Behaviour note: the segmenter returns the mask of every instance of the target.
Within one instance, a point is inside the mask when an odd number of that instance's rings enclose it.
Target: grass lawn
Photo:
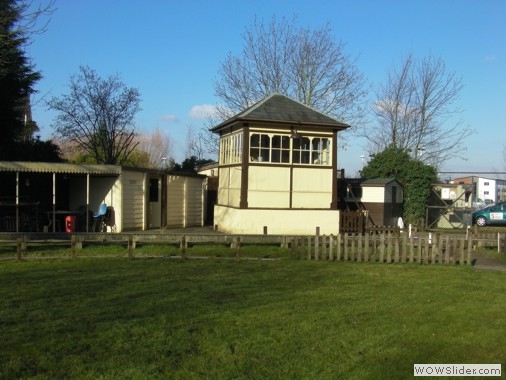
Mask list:
[[[401,379],[413,377],[413,363],[499,363],[506,364],[506,274],[456,266],[322,262],[287,259],[271,261],[218,259],[182,260],[173,258],[129,259],[112,257],[0,262],[0,379],[52,379],[56,378],[103,379]]]

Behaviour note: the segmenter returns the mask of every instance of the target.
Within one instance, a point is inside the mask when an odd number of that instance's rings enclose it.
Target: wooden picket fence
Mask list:
[[[0,245],[15,245],[18,259],[22,259],[24,252],[29,245],[56,245],[70,246],[71,257],[76,257],[83,244],[125,244],[128,248],[128,255],[134,257],[136,244],[163,244],[178,245],[181,250],[181,257],[185,257],[189,246],[199,244],[214,244],[227,245],[239,252],[242,244],[264,244],[277,245],[290,249],[293,257],[312,260],[394,263],[453,264],[471,264],[473,250],[483,247],[497,247],[498,252],[506,253],[506,229],[480,229],[458,234],[446,234],[423,232],[417,232],[410,235],[406,231],[402,232],[396,227],[384,227],[369,230],[364,234],[354,234],[320,235],[317,230],[316,235],[310,236],[276,235],[172,234],[151,233],[129,234],[92,233],[47,235],[40,233],[22,234],[16,233],[0,234]]]
[[[477,247],[496,248],[498,253],[506,253],[506,227],[479,227],[475,225],[468,233],[472,233],[474,243]]]
[[[292,254],[310,260],[348,261],[361,262],[397,263],[448,264],[465,264],[470,265],[472,260],[473,240],[471,235],[444,235],[428,233],[421,233],[414,235],[387,233],[389,234],[351,234],[325,235],[305,237],[296,237],[292,239],[291,244]]]

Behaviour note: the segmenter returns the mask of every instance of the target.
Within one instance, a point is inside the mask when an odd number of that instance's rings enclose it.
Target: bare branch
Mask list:
[[[172,141],[169,135],[163,132],[160,128],[157,128],[149,134],[138,135],[136,139],[138,143],[137,149],[142,152],[146,153],[149,161],[147,166],[154,168],[165,168],[169,162],[173,161],[172,152]]]
[[[284,94],[318,110],[354,125],[363,121],[364,115],[363,101],[366,95],[365,80],[357,68],[356,61],[345,54],[343,43],[335,41],[328,24],[319,29],[314,30],[296,27],[296,19],[288,20],[284,18],[279,20],[274,17],[267,25],[261,20],[255,19],[253,26],[247,29],[243,37],[244,42],[242,54],[237,58],[230,53],[219,68],[218,77],[214,84],[215,93],[223,102],[224,115],[230,116],[230,112],[236,113],[269,95],[276,92]]]
[[[135,139],[136,135],[133,125],[134,116],[140,109],[140,94],[136,88],[127,88],[117,74],[104,79],[98,76],[96,72],[88,67],[81,67],[78,75],[72,75],[70,81],[70,93],[59,98],[55,97],[48,101],[48,106],[58,112],[55,123],[55,131],[62,139],[74,142],[96,159],[97,163],[112,164],[123,164],[138,143]]]
[[[463,127],[461,120],[450,122],[462,111],[454,105],[463,87],[462,79],[454,73],[448,73],[444,61],[430,56],[418,61],[410,54],[403,61],[399,70],[391,70],[388,75],[386,83],[380,88],[377,95],[380,100],[376,102],[374,112],[378,122],[378,126],[370,126],[363,129],[361,135],[367,138],[373,151],[380,151],[392,146],[410,151],[415,158],[437,167],[450,158],[457,157],[465,158],[464,140],[475,132],[468,127]]]

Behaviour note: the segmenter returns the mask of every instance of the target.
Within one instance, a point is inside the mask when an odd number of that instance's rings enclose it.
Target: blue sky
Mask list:
[[[444,60],[448,70],[462,76],[464,85],[457,105],[464,110],[460,115],[463,123],[477,131],[467,142],[467,161],[456,159],[449,161],[443,169],[450,171],[506,171],[502,153],[506,137],[506,0],[332,0],[207,1],[201,0],[56,0],[56,9],[45,33],[36,36],[27,51],[36,67],[44,76],[37,86],[33,115],[39,126],[43,138],[50,138],[54,114],[46,109],[42,100],[66,93],[70,75],[77,73],[80,65],[88,65],[104,77],[118,73],[128,87],[136,87],[141,91],[143,109],[136,117],[137,130],[147,132],[158,127],[168,132],[174,142],[174,155],[177,161],[183,160],[186,129],[190,124],[198,128],[204,123],[198,112],[220,101],[214,96],[213,83],[218,74],[218,68],[229,52],[237,56],[242,50],[242,34],[253,22],[255,16],[269,20],[273,16],[290,18],[296,14],[300,26],[317,28],[329,22],[336,39],[346,43],[346,54],[358,57],[358,66],[372,86],[376,86],[385,80],[387,70],[400,62],[411,51],[417,58],[431,54]],[[350,147],[339,154],[339,165],[351,176],[362,166],[360,155],[365,154],[365,142],[352,139]]]

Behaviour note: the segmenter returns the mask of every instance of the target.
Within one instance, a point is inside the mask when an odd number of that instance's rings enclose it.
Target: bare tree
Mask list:
[[[80,67],[80,74],[71,76],[70,83],[70,93],[59,98],[54,97],[48,102],[48,106],[58,112],[55,122],[55,131],[62,139],[74,142],[95,159],[97,163],[106,164],[123,164],[136,146],[133,122],[135,114],[140,110],[140,95],[138,89],[126,87],[117,74],[104,79],[89,67]]]
[[[364,116],[363,100],[366,94],[365,81],[356,66],[356,59],[345,54],[345,45],[333,39],[332,30],[328,24],[316,30],[296,27],[296,19],[288,20],[283,18],[279,20],[274,17],[268,24],[255,19],[253,26],[247,30],[243,36],[244,44],[241,56],[229,54],[219,68],[218,77],[214,84],[215,94],[224,102],[218,110],[223,120],[250,106],[259,100],[273,93],[281,93],[322,112],[355,125],[361,122]]]
[[[205,146],[205,141],[203,135],[202,137],[202,132],[199,132],[194,125],[187,125],[186,132],[186,142],[185,157],[188,158],[194,157],[198,160],[203,160],[207,150]]]
[[[411,54],[405,58],[399,70],[394,69],[389,72],[386,83],[379,90],[377,95],[379,99],[374,106],[374,111],[379,125],[365,126],[361,134],[369,140],[371,153],[375,153],[383,150],[390,146],[410,151],[415,159],[419,159],[431,165],[438,167],[450,158],[457,157],[464,158],[465,148],[462,143],[474,132],[468,127],[463,127],[461,120],[449,121],[462,111],[454,105],[457,100],[463,87],[462,79],[454,73],[448,73],[444,61],[429,55],[418,62]]]
[[[148,167],[157,168],[167,168],[174,160],[172,156],[172,140],[169,135],[157,128],[149,134],[140,135],[137,137],[138,143],[137,149],[142,152],[146,153],[149,159]]]
[[[199,131],[198,136],[202,148],[202,152],[206,154],[208,158],[209,157],[213,157],[216,162],[218,160],[219,146],[219,136],[210,130],[224,119],[218,117],[217,115],[213,117],[208,117],[203,126]]]

